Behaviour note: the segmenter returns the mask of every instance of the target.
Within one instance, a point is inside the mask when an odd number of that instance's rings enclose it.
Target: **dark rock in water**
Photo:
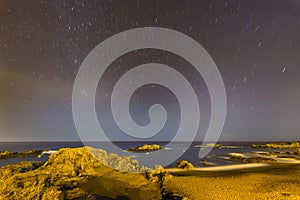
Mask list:
[[[144,145],[132,148],[127,149],[127,151],[136,152],[149,152],[159,150],[163,148],[163,147],[157,144],[153,144],[149,145],[150,144],[144,144]]]
[[[185,160],[180,160],[182,161],[177,161],[176,166],[176,168],[185,169],[193,169],[194,168],[193,164]]]
[[[207,160],[202,159],[201,162],[202,165],[207,165],[209,164],[205,161]]]

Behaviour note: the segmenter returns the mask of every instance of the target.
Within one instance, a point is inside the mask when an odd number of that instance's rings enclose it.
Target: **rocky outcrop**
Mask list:
[[[14,152],[7,150],[5,151],[0,151],[0,159],[5,159],[9,158],[22,157],[37,156],[41,155],[43,151],[41,150],[31,150],[20,152]]]
[[[218,149],[223,148],[225,147],[225,146],[221,144],[215,143],[217,144],[213,143],[206,143],[208,144],[199,145],[195,145],[195,147],[200,148],[220,148]]]
[[[272,163],[276,162],[276,160],[271,158],[257,157],[250,157],[234,156],[229,157],[231,158],[231,160],[239,161],[240,162],[255,163]]]
[[[158,184],[161,191],[162,197],[163,200],[188,200],[187,198],[177,194],[172,191],[169,190],[168,185],[169,185],[172,178],[172,175],[168,172],[161,166],[156,166],[155,165],[154,170],[151,171],[146,173],[146,175],[147,179],[154,183]]]
[[[152,182],[156,183],[160,185],[161,188],[164,182],[165,183],[171,179],[172,177],[172,175],[168,172],[161,166],[155,166],[154,170],[152,170],[146,173],[146,175],[147,179],[151,181]]]
[[[127,151],[136,152],[149,152],[159,150],[163,148],[163,147],[157,144],[153,144],[149,145],[150,144],[144,144],[144,145],[132,148],[127,149]]]
[[[185,160],[180,160],[182,161],[177,161],[176,166],[176,168],[185,169],[193,169],[194,167],[195,166],[191,163]]]
[[[254,148],[262,148],[279,149],[283,149],[294,148],[298,148],[299,150],[300,146],[300,142],[278,142],[280,143],[275,143],[259,144],[252,144],[251,147]]]
[[[0,168],[0,199],[49,199],[53,200],[68,199],[91,199],[96,197],[116,199],[119,197],[124,197],[124,199],[162,199],[161,192],[157,183],[147,180],[144,173],[138,173],[149,170],[146,168],[138,165],[137,161],[132,160],[128,157],[121,157],[114,154],[108,154],[106,151],[89,147],[81,148],[64,148],[51,155],[46,163],[41,163],[25,162],[14,165],[10,165]],[[121,170],[138,172],[136,173],[128,173],[120,171]]]

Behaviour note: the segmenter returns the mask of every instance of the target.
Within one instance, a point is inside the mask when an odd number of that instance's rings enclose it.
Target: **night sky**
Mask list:
[[[141,27],[163,27],[176,30],[189,36],[201,44],[214,60],[223,78],[227,95],[227,116],[220,140],[300,140],[300,124],[300,0],[242,0],[168,1],[129,1],[125,0],[103,1],[21,1],[0,0],[0,141],[65,140],[79,140],[75,127],[72,114],[72,89],[77,72],[84,59],[93,48],[110,36],[126,30]],[[121,75],[138,64],[150,62],[164,63],[178,69],[189,78],[196,91],[204,117],[200,129],[206,130],[210,111],[210,101],[205,83],[194,75],[192,67],[184,59],[165,51],[149,49],[144,49],[125,54],[114,62],[99,83],[96,98],[97,111],[104,114],[98,116],[112,134],[112,139],[120,138],[129,139],[117,136],[121,134],[113,124],[107,100],[113,85]],[[180,111],[177,100],[167,88],[154,85],[146,85],[137,91],[130,102],[133,118],[139,125],[147,124],[147,108],[154,103],[162,103],[170,113],[166,126],[153,140],[169,140],[177,130]],[[203,137],[199,133],[198,140]]]

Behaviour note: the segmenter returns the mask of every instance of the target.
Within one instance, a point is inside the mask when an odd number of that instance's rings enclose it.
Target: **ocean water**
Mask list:
[[[264,149],[254,149],[250,147],[251,144],[256,143],[266,143],[264,142],[219,142],[219,144],[225,145],[226,148],[214,148],[204,159],[205,161],[215,165],[224,165],[231,164],[239,162],[224,159],[224,157],[228,157],[230,153],[234,152],[237,153],[243,153],[257,151],[267,151]],[[0,151],[9,150],[15,152],[30,150],[57,150],[61,148],[68,147],[80,147],[85,146],[80,142],[0,142]],[[200,148],[194,146],[203,144],[201,142],[193,142],[191,146],[185,151],[181,157],[176,160],[188,160],[195,165],[193,166],[203,166],[201,160],[198,155]],[[44,162],[48,159],[49,155],[44,155],[41,157],[24,157],[20,158],[0,159],[0,167],[8,164],[12,164],[17,163],[21,161],[40,161]],[[145,143],[149,144],[154,143],[164,146],[168,144],[168,142],[114,142],[115,145],[124,150],[129,148],[134,147],[145,144]],[[174,151],[183,150],[188,144],[184,142],[177,142],[172,144],[168,150],[171,154],[173,150]],[[87,145],[95,147],[99,147],[111,153],[111,148],[109,143],[101,142],[92,142]],[[176,161],[175,161],[167,167],[173,167],[176,165]]]

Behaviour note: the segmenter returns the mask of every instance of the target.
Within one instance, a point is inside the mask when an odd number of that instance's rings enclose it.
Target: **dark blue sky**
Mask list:
[[[300,2],[296,0],[255,0],[227,1],[223,0],[189,1],[123,1],[45,1],[37,2],[1,0],[0,5],[0,98],[0,141],[17,140],[21,141],[44,140],[79,140],[73,120],[72,111],[72,89],[76,74],[83,60],[92,49],[108,37],[129,29],[148,26],[163,27],[179,31],[189,36],[201,44],[213,59],[222,75],[227,93],[228,109],[224,128],[221,136],[221,140],[299,140],[300,124]],[[106,128],[118,135],[116,128],[110,121],[109,107],[103,99],[109,92],[115,79],[137,64],[153,61],[167,64],[181,69],[182,73],[190,77],[197,90],[197,94],[204,111],[203,125],[199,129],[206,127],[210,109],[210,101],[205,85],[195,77],[193,72],[185,61],[169,53],[149,49],[130,53],[119,58],[110,66],[110,70],[116,69],[116,73],[107,72],[107,76],[99,84],[107,85],[106,89],[97,91],[97,111],[106,115],[100,122],[108,124]],[[153,103],[162,103],[170,111],[168,124],[156,139],[170,139],[178,126],[180,110],[173,95],[163,88],[148,86],[137,92],[132,99],[132,112],[136,121],[141,124],[147,121],[144,108]],[[136,103],[138,99],[142,99],[142,104]]]

